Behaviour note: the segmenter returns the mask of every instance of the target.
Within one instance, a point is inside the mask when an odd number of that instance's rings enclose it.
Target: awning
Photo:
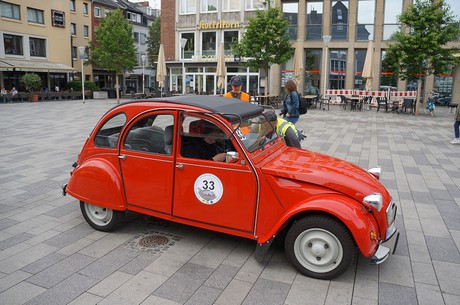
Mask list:
[[[4,59],[0,59],[0,71],[14,71],[37,72],[75,72],[75,69],[69,66],[63,64],[57,63],[53,63],[45,61],[17,60]]]

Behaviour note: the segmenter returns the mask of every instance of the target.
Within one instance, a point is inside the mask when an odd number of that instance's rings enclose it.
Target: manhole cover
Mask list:
[[[144,237],[139,240],[139,244],[141,247],[152,248],[158,246],[162,246],[167,244],[171,241],[166,236],[158,235],[149,235]]]
[[[139,250],[154,254],[160,254],[166,251],[183,237],[176,235],[164,232],[154,231],[148,231],[140,234],[127,241],[124,245],[127,248],[135,250]]]

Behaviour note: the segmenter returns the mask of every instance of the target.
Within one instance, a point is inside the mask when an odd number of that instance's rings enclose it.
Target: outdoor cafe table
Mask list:
[[[307,100],[307,103],[309,109],[313,104],[315,100],[318,96],[316,95],[305,95],[301,97],[304,98]],[[315,106],[316,108],[316,103]]]

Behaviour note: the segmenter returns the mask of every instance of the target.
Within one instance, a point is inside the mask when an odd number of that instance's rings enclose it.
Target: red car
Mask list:
[[[211,96],[181,96],[129,102],[114,107],[104,115],[88,138],[75,164],[68,184],[63,187],[63,194],[67,193],[79,200],[83,216],[93,228],[103,231],[113,231],[120,225],[124,212],[128,210],[184,224],[256,240],[256,257],[261,259],[276,237],[284,241],[286,256],[299,272],[314,278],[331,279],[341,274],[356,260],[357,249],[374,264],[380,264],[394,252],[400,235],[394,224],[397,207],[386,189],[379,180],[380,168],[366,171],[353,164],[327,155],[286,146],[265,117],[263,107],[233,99]]]

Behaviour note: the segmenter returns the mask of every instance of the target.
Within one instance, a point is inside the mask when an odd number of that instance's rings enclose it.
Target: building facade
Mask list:
[[[0,86],[9,90],[13,87],[21,89],[20,78],[27,72],[36,72],[42,79],[44,90],[66,85],[67,81],[76,71],[70,49],[70,32],[69,28],[71,12],[68,1],[12,0],[5,1],[1,0],[0,5]]]
[[[402,82],[395,77],[384,67],[385,51],[391,43],[392,34],[399,30],[397,18],[412,2],[412,0],[346,0],[342,1],[324,0],[285,1],[278,0],[274,2],[282,11],[289,24],[289,33],[293,44],[297,41],[302,44],[305,73],[298,87],[303,94],[316,94],[325,89],[364,89],[365,83],[362,77],[363,68],[369,41],[374,42],[372,67],[374,72],[373,90],[390,87],[402,90],[416,86],[413,80]],[[230,46],[233,41],[240,39],[250,18],[254,16],[257,9],[264,9],[260,0],[162,0],[161,39],[165,49],[169,79],[169,87],[172,92],[181,92],[185,82],[185,92],[212,94],[216,92],[216,56],[219,44],[224,44],[226,57],[227,79],[236,74],[243,76],[244,81],[244,90],[256,94],[263,93],[265,76],[258,71],[251,71],[240,63],[246,59],[235,58]],[[282,94],[284,82],[288,79],[293,79],[293,59],[283,65],[271,67],[269,90],[270,94]],[[452,91],[453,73],[427,77],[424,86],[427,91],[436,90],[446,93]],[[460,0],[446,0],[456,16],[460,16]],[[326,45],[323,40],[324,35],[331,36],[331,41]],[[460,46],[460,41],[454,41],[447,47]],[[181,48],[180,39],[186,39],[185,47]],[[323,64],[326,57],[327,65]]]

